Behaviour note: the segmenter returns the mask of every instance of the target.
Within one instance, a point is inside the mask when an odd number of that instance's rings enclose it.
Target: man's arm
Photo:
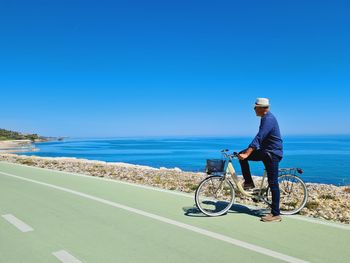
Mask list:
[[[238,158],[241,160],[243,160],[247,158],[256,150],[261,148],[261,145],[263,141],[267,136],[269,134],[273,127],[273,123],[272,123],[271,119],[267,118],[262,118],[261,120],[261,124],[259,128],[259,132],[258,133],[249,146],[243,153],[239,154]]]
[[[259,149],[261,148],[262,143],[264,140],[266,138],[273,128],[273,120],[270,118],[262,118],[260,127],[258,133],[249,146],[250,148]]]

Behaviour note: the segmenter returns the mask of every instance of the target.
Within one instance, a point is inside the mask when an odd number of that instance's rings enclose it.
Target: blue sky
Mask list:
[[[0,127],[27,132],[36,132],[44,135],[81,137],[198,135],[203,136],[251,135],[256,132],[259,121],[251,107],[256,97],[270,97],[272,105],[272,110],[278,118],[283,134],[350,134],[350,48],[350,5],[348,1],[117,1],[0,1],[0,82],[1,98]]]

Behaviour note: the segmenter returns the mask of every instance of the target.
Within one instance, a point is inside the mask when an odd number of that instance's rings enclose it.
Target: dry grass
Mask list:
[[[319,197],[325,200],[335,200],[336,198],[333,194],[327,193],[325,194],[323,194]]]
[[[350,186],[346,187],[342,190],[346,193],[350,193]]]
[[[310,201],[308,202],[307,202],[306,206],[309,210],[313,210],[317,209],[320,205],[319,202],[315,201]]]
[[[18,161],[18,162],[24,165],[33,166],[36,164],[35,161],[34,161],[30,159],[21,159],[19,160]]]
[[[195,191],[197,189],[198,185],[199,184],[194,184],[190,182],[189,182],[185,184],[185,187],[191,190],[191,191]]]

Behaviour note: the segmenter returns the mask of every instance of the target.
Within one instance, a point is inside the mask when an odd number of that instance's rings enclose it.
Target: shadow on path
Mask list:
[[[269,213],[270,211],[269,209],[265,208],[258,208],[256,209],[250,208],[246,206],[238,204],[234,204],[227,213],[234,214],[245,214],[257,217],[260,217]],[[183,207],[184,215],[191,217],[208,217],[202,213],[195,205],[192,206],[188,207]],[[217,210],[221,210],[219,205],[217,205]]]

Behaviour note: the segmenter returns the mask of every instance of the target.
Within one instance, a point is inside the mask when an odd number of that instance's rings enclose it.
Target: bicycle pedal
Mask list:
[[[252,194],[259,194],[260,193],[260,189],[254,188],[252,189],[246,190],[247,193]]]
[[[260,201],[256,198],[252,198],[252,200],[254,203],[258,203]]]

